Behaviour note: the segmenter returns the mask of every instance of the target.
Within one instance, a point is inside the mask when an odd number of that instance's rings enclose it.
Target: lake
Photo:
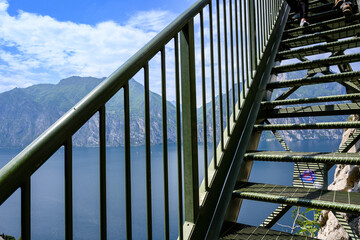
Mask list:
[[[32,177],[31,201],[32,211],[31,219],[32,229],[32,239],[40,240],[51,239],[64,239],[64,170],[63,149],[59,149]],[[99,177],[98,148],[74,148],[73,154],[74,228],[74,239],[99,239],[100,234],[99,227]],[[107,201],[108,239],[125,239],[125,224],[124,148],[107,148]],[[131,153],[132,187],[133,239],[146,239],[146,220],[145,179],[145,147],[131,147]],[[162,145],[151,147],[152,170],[153,239],[164,239],[163,208]],[[292,163],[255,162],[251,173],[250,181],[286,185],[291,185],[293,165]],[[0,208],[0,232],[20,238],[20,190],[17,190]],[[178,235],[177,190],[177,152],[176,145],[169,145],[168,149],[169,167],[170,232],[171,239],[176,239]],[[258,226],[278,205],[245,200],[239,215],[239,222]],[[293,151],[313,151],[317,152],[326,151],[334,152],[338,147],[340,140],[326,141],[308,140],[300,142],[293,142],[287,143]],[[19,149],[0,149],[0,167],[2,167],[20,151]],[[268,142],[262,141],[259,146],[259,150],[282,150],[281,145],[276,142]],[[199,146],[199,153],[200,178],[203,179],[203,146]],[[281,219],[280,224],[290,225],[292,221],[290,211]],[[333,180],[334,167],[329,174],[329,183]],[[285,227],[275,226],[274,229],[288,231]],[[212,146],[209,146],[209,159],[212,154]]]

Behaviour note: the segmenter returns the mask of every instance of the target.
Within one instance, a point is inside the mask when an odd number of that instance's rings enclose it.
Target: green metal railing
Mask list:
[[[169,240],[169,202],[168,179],[167,134],[167,113],[166,80],[168,75],[166,68],[167,49],[170,44],[174,51],[173,57],[176,99],[178,196],[179,239],[195,239],[216,238],[219,234],[231,196],[256,116],[275,58],[280,39],[279,37],[284,28],[288,11],[282,0],[239,0],[221,1],[200,0],[182,14],[83,99],[19,154],[0,170],[0,205],[21,187],[21,232],[23,240],[31,239],[31,206],[30,201],[31,175],[60,148],[64,145],[65,153],[65,239],[73,239],[73,206],[72,137],[94,114],[99,113],[100,210],[100,231],[101,239],[107,239],[106,158],[106,110],[105,105],[119,90],[123,91],[124,113],[126,232],[126,239],[132,239],[131,185],[130,130],[130,99],[129,82],[132,77],[142,71],[144,76],[146,173],[147,239],[152,239],[151,175],[150,108],[149,98],[150,74],[149,62],[157,55],[161,56],[162,115],[163,147],[164,211],[165,238]],[[198,146],[197,100],[196,89],[201,89],[203,112],[203,142],[208,143],[208,121],[212,124],[212,141],[214,145],[213,152],[208,154],[207,144],[204,144],[204,161],[205,174],[203,183],[199,185]],[[211,86],[211,119],[207,119],[206,91],[209,81]],[[196,39],[200,42],[200,59],[196,58]],[[197,85],[196,78],[201,78],[201,87]],[[212,153],[213,159],[209,164],[207,160]],[[199,20],[199,35],[195,29]],[[219,104],[216,100],[217,93],[219,98]]]

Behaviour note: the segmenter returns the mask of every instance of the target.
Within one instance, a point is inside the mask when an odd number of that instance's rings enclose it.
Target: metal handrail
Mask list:
[[[87,121],[116,93],[127,84],[130,79],[167,43],[184,27],[184,25],[209,3],[209,0],[200,0],[169,25],[127,61],[118,69],[65,114],[55,123],[28,146],[4,167],[0,171],[0,205],[38,168],[78,130]]]
[[[212,220],[219,210],[214,202],[213,196],[219,196],[224,186],[218,185],[231,169],[230,165],[237,154],[240,133],[235,133],[246,127],[244,120],[251,113],[254,100],[258,95],[256,91],[269,66],[268,61],[270,55],[274,55],[274,35],[281,31],[278,22],[285,16],[283,0],[260,1],[246,0],[223,1],[199,0],[169,25],[111,75],[92,91],[0,170],[0,205],[20,187],[21,191],[21,223],[22,239],[30,239],[31,232],[30,219],[30,199],[31,175],[61,147],[65,146],[65,239],[72,239],[73,233],[72,178],[72,137],[95,113],[99,112],[100,182],[100,217],[101,239],[107,239],[106,217],[106,163],[105,126],[106,112],[105,105],[120,89],[124,90],[125,154],[126,230],[128,240],[132,238],[130,147],[130,132],[129,81],[135,74],[144,68],[145,96],[145,111],[147,202],[147,229],[148,239],[152,238],[151,180],[149,90],[149,62],[156,54],[161,53],[163,120],[163,132],[166,133],[166,101],[165,46],[174,40],[175,58],[176,99],[177,121],[179,216],[179,238],[195,238],[209,236],[210,227],[214,224]],[[194,36],[194,18],[200,14],[201,44],[202,92],[205,97],[204,11],[208,8],[209,13],[211,73],[208,75],[211,80],[211,90],[213,133],[214,146],[218,139],[216,131],[220,132],[219,146],[213,150],[213,159],[205,173],[205,178],[199,190],[198,173],[196,87]],[[169,230],[167,177],[166,134],[163,134],[164,149],[165,215],[165,238],[169,239]],[[220,102],[220,130],[216,126],[215,79],[217,79]],[[206,135],[206,98],[203,96],[203,128]],[[213,8],[216,8],[217,39],[214,38]],[[215,71],[215,43],[217,47],[217,77]],[[207,147],[204,151],[205,158],[204,169],[208,167],[207,156]],[[182,98],[182,121],[180,121],[180,94]],[[225,76],[225,92],[222,86],[222,76]],[[224,112],[223,105],[223,93],[226,98]],[[221,64],[223,59],[225,63],[225,72]],[[221,227],[222,222],[218,222],[216,229]],[[228,54],[230,50],[231,59],[229,64]],[[227,27],[229,18],[230,32]],[[181,190],[184,183],[184,194]],[[236,178],[236,172],[231,177]],[[184,195],[184,210],[182,202]],[[179,87],[181,78],[181,92]],[[229,80],[232,84],[230,90]]]

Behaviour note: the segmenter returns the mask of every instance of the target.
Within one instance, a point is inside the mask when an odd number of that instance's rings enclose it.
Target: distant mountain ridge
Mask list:
[[[82,77],[72,77],[62,80],[57,84],[41,84],[22,89],[18,88],[0,94],[0,99],[1,103],[0,110],[0,148],[19,148],[27,146],[30,143],[50,126],[73,106],[89,93],[93,89],[102,82],[105,78]],[[142,85],[134,80],[130,80],[130,111],[131,141],[133,145],[141,145],[145,143],[144,97],[144,90]],[[124,144],[124,134],[123,111],[124,107],[123,98],[123,91],[120,89],[120,93],[115,95],[106,105],[106,114],[107,146],[119,146]],[[98,117],[96,113],[74,136],[73,141],[73,146],[96,146],[98,143]],[[162,133],[161,124],[162,122],[161,97],[157,94],[150,92],[151,117],[151,144],[158,144],[162,143]],[[168,136],[170,142],[175,142],[176,138],[175,117],[175,107],[170,103],[167,104],[168,118]]]
[[[21,148],[26,146],[42,133],[58,119],[106,78],[80,77],[75,76],[61,80],[58,84],[41,84],[22,89],[18,88],[0,94],[0,148]],[[132,146],[145,145],[144,95],[144,89],[143,85],[131,79],[129,83],[130,91],[130,110],[131,142]],[[124,106],[122,89],[106,104],[106,137],[108,146],[124,146],[124,130],[123,113]],[[160,95],[150,92],[150,138],[151,144],[162,144],[162,101]],[[98,146],[98,128],[99,122],[97,113],[73,136],[73,145],[80,147]],[[290,141],[306,139],[339,139],[342,134],[341,130],[303,130],[299,131],[279,131],[284,139]],[[167,127],[168,143],[176,143],[176,111],[174,103],[167,102]],[[206,103],[207,124],[206,125],[208,142],[213,142],[212,112],[211,103]],[[335,92],[342,95],[345,90],[340,85],[330,84],[317,89],[318,95],[322,95],[326,92]],[[198,125],[198,141],[203,143],[202,114],[202,106],[197,109]],[[219,118],[220,114],[219,96],[216,96],[215,102],[216,110],[216,134],[218,142],[220,135]],[[300,98],[312,95],[306,87],[301,87],[291,98]],[[347,116],[323,117],[323,121],[340,121]],[[226,102],[224,97],[223,105],[224,129],[226,124]],[[294,121],[299,123],[312,122],[313,119],[298,118]],[[269,120],[274,123],[289,123],[287,119]],[[296,76],[284,76],[285,79],[300,77],[298,72]],[[280,93],[273,92],[275,96]],[[263,134],[271,134],[270,131]]]

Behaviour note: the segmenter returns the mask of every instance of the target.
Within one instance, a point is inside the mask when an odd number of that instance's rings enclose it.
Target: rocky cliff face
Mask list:
[[[334,180],[328,187],[329,190],[335,190],[353,192],[360,192],[360,165],[337,165],[335,173]],[[336,240],[346,240],[350,239],[349,235],[339,221],[335,216],[333,212],[329,211],[323,211],[322,216],[321,227],[318,236],[319,239]],[[339,213],[349,224],[352,229],[354,233],[360,236],[360,217],[352,214]],[[346,129],[343,134],[342,141],[340,146],[354,133],[356,129]],[[352,153],[360,151],[360,141],[347,152],[352,152]],[[359,121],[359,115],[352,115],[350,121]]]

